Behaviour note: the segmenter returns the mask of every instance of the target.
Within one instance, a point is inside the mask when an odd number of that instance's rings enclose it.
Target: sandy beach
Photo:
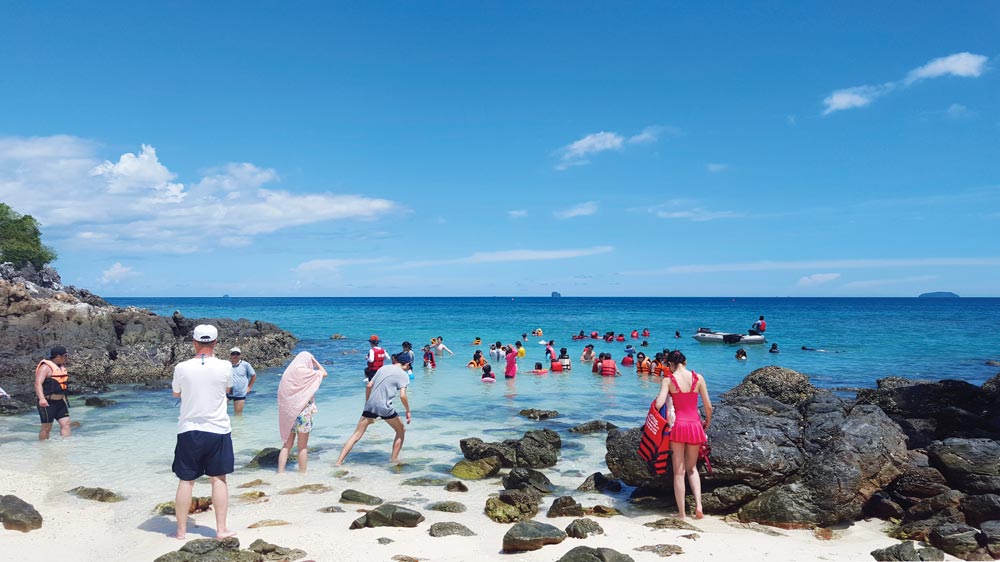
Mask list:
[[[641,545],[676,544],[685,551],[680,559],[763,561],[786,560],[870,560],[870,551],[897,543],[882,532],[882,521],[862,521],[835,530],[839,538],[820,541],[810,530],[780,531],[781,537],[733,526],[717,516],[690,522],[701,530],[699,539],[683,538],[691,531],[659,530],[642,526],[668,514],[659,510],[636,516],[594,517],[606,533],[584,539],[568,538],[560,544],[525,553],[501,554],[502,536],[510,526],[495,523],[482,514],[486,497],[502,489],[498,478],[467,482],[468,493],[448,492],[441,486],[413,486],[401,484],[409,475],[355,474],[347,464],[348,474],[334,478],[335,469],[327,463],[316,462],[307,476],[292,473],[282,476],[267,470],[241,471],[231,476],[230,527],[237,530],[242,547],[259,538],[281,546],[305,549],[307,561],[385,561],[399,554],[434,561],[498,560],[553,561],[575,546],[608,547],[629,555],[636,560],[660,560],[656,554],[632,550]],[[132,497],[121,503],[107,504],[79,499],[63,492],[67,485],[42,475],[0,470],[0,494],[14,493],[35,506],[45,519],[42,529],[26,533],[2,531],[4,550],[17,556],[5,559],[27,562],[50,560],[53,543],[77,561],[117,560],[152,560],[181,546],[180,542],[167,536],[174,529],[174,517],[151,515],[153,504],[148,499]],[[427,519],[415,528],[372,528],[348,530],[360,506],[339,503],[340,493],[350,487],[420,511]],[[477,536],[433,538],[427,532],[432,522],[457,521],[475,532]],[[187,539],[213,537],[214,517],[211,511],[193,516]],[[236,486],[260,478],[270,483],[252,488],[266,493],[268,501],[253,504],[236,497],[247,490]],[[443,513],[424,509],[427,504],[443,500],[459,501],[469,507],[466,513]],[[317,494],[281,495],[280,491],[315,482],[329,485],[332,491]],[[547,518],[544,514],[555,495],[546,497],[536,519],[565,529],[572,517]],[[575,493],[575,497],[585,506],[613,503],[607,495]],[[289,525],[252,529],[248,526],[265,519],[287,521]],[[551,474],[553,484],[572,489],[580,482]],[[165,490],[173,483],[159,474],[151,489]],[[344,507],[344,513],[320,513],[318,509],[334,505]],[[197,484],[195,495],[208,494],[208,484]],[[376,539],[390,538],[392,542],[382,546]],[[158,501],[173,499],[169,493]]]

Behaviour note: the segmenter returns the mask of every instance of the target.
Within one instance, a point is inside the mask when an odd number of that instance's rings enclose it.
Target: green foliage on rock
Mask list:
[[[55,251],[41,243],[41,233],[36,220],[30,215],[21,215],[5,204],[0,203],[0,262],[12,262],[14,266],[20,268],[30,263],[38,270],[55,260],[57,256]]]

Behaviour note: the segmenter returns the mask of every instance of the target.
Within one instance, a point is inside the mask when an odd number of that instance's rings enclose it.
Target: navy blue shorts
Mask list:
[[[222,434],[200,431],[188,431],[177,435],[177,442],[175,448],[172,470],[179,479],[185,481],[192,481],[204,475],[213,476],[222,476],[234,472],[234,457],[231,433]]]

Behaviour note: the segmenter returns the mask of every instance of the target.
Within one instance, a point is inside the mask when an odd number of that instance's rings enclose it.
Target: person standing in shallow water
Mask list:
[[[673,403],[676,419],[671,427],[670,444],[675,500],[678,510],[678,518],[685,519],[685,474],[688,478],[695,503],[695,519],[701,519],[703,515],[700,477],[697,471],[697,464],[701,445],[707,442],[706,430],[711,426],[712,408],[704,378],[686,368],[686,357],[678,350],[673,350],[666,359],[671,371],[662,379],[660,390],[655,400],[655,408],[662,408],[669,398]],[[698,399],[700,395],[707,416],[702,422],[698,408]]]
[[[285,440],[279,453],[278,464],[278,474],[283,473],[292,447],[298,438],[297,460],[299,473],[305,473],[307,469],[308,440],[313,424],[313,417],[317,410],[315,403],[315,395],[323,379],[327,376],[327,372],[311,353],[303,351],[296,356],[283,373],[277,392],[279,423],[279,433]]]
[[[370,425],[380,418],[386,421],[395,432],[390,462],[395,463],[399,462],[399,455],[405,438],[405,427],[391,402],[397,393],[405,409],[406,424],[411,424],[412,417],[406,391],[409,384],[409,377],[406,372],[411,367],[409,355],[401,353],[395,357],[396,363],[384,366],[376,373],[368,385],[366,402],[360,419],[356,428],[343,447],[335,466],[341,466],[353,447],[363,436]]]
[[[233,375],[232,363],[213,356],[219,333],[213,325],[200,325],[195,327],[192,334],[195,357],[175,366],[172,384],[173,396],[180,399],[180,410],[172,470],[179,479],[175,500],[177,523],[176,539],[184,540],[195,480],[204,475],[209,475],[212,491],[212,506],[216,521],[216,538],[223,539],[237,534],[227,528],[228,490],[226,475],[234,471],[234,458],[226,396],[231,391]]]
[[[239,347],[233,347],[230,351],[230,360],[233,370],[233,383],[232,392],[226,397],[233,402],[234,415],[241,416],[245,405],[246,398],[254,386],[256,378],[255,369],[246,361],[242,360],[241,351]]]
[[[38,401],[38,409],[41,425],[39,440],[45,440],[49,439],[53,423],[59,423],[61,436],[66,437],[71,436],[71,426],[67,393],[68,381],[68,374],[66,366],[68,353],[65,347],[57,345],[50,349],[50,358],[41,360],[36,368],[34,386]]]

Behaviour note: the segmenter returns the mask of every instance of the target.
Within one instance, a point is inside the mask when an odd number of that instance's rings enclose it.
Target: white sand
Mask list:
[[[481,513],[486,497],[502,488],[497,478],[468,483],[469,493],[450,493],[439,487],[401,486],[401,482],[413,474],[350,474],[344,478],[333,478],[334,468],[324,462],[315,462],[307,476],[292,473],[281,477],[267,470],[232,474],[229,526],[238,531],[242,547],[259,538],[284,547],[300,548],[308,552],[307,561],[388,561],[397,553],[434,561],[502,560],[511,561],[553,561],[577,545],[611,548],[632,556],[636,561],[661,560],[656,554],[631,550],[636,546],[670,543],[685,549],[679,560],[738,560],[742,562],[788,560],[871,560],[870,551],[897,543],[883,533],[881,521],[862,521],[838,530],[840,538],[828,541],[817,540],[810,531],[782,531],[786,536],[775,537],[751,530],[734,528],[716,516],[690,522],[704,531],[698,541],[679,537],[689,532],[651,529],[642,525],[668,514],[649,510],[641,515],[594,518],[606,532],[583,540],[571,538],[534,552],[501,555],[502,537],[510,526],[497,524]],[[26,533],[0,529],[0,543],[6,560],[49,561],[57,551],[60,559],[78,561],[117,560],[150,560],[182,546],[179,541],[165,536],[174,530],[174,518],[149,515],[155,502],[172,500],[172,493],[164,496],[163,474],[151,475],[157,482],[155,497],[133,497],[115,505],[77,499],[64,491],[76,485],[53,481],[50,477],[0,469],[0,494],[13,494],[34,505],[45,519],[42,529]],[[348,530],[359,506],[339,503],[340,492],[350,487],[419,510],[427,519],[416,528],[385,528]],[[432,522],[456,521],[472,529],[478,536],[433,538],[427,533]],[[246,490],[235,487],[258,477],[271,483],[258,489],[268,493],[268,502],[249,504],[234,498]],[[214,513],[193,515],[188,534],[189,539],[214,536]],[[306,483],[325,483],[334,489],[325,494],[280,495],[276,492]],[[456,514],[425,510],[427,503],[450,499],[467,505],[468,512]],[[547,496],[536,519],[564,529],[574,518],[549,519],[544,515],[553,498]],[[614,503],[607,495],[574,493],[584,506]],[[281,519],[291,523],[287,526],[248,529],[248,525],[264,519]],[[550,475],[554,483],[572,489],[583,479]],[[339,504],[346,513],[319,514],[318,508]],[[197,483],[195,495],[210,495],[209,485]],[[377,544],[378,537],[387,537],[395,541],[387,545]],[[114,482],[105,485],[114,490]]]

